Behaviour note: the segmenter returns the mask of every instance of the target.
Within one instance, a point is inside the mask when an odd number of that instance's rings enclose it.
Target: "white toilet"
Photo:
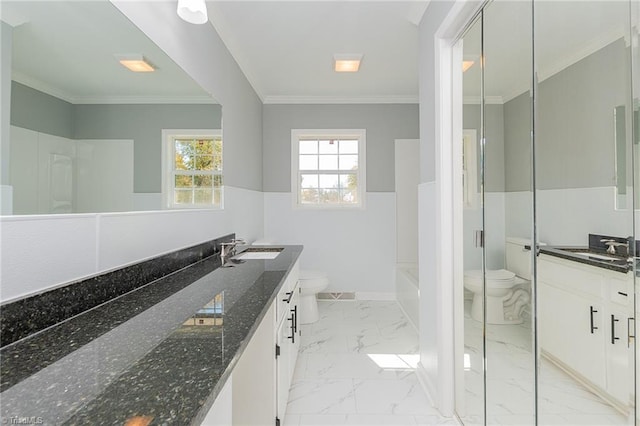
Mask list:
[[[493,270],[486,270],[486,324],[519,324],[523,322],[522,313],[530,301],[529,287],[531,276],[531,251],[524,247],[530,245],[530,240],[510,237],[506,239],[505,257],[507,269]],[[473,293],[473,298],[471,310],[471,316],[474,320],[483,321],[483,275],[481,270],[469,270],[464,273],[464,287]]]
[[[328,287],[329,282],[325,272],[313,270],[303,270],[301,269],[299,273],[299,278],[298,282],[300,290],[300,317],[299,319],[301,324],[308,324],[316,322],[319,318],[316,294]]]

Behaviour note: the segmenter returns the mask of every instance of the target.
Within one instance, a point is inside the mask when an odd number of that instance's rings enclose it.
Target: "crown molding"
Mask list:
[[[264,100],[264,104],[418,104],[419,100],[418,96],[355,96],[351,97],[347,96],[266,96]]]
[[[86,97],[80,96],[74,96],[51,85],[18,72],[14,72],[12,76],[12,80],[29,87],[72,104],[217,104],[216,100],[211,97],[205,95],[193,96],[90,96]]]

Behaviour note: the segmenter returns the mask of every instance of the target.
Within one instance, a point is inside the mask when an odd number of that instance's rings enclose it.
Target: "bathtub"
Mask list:
[[[396,293],[397,301],[407,317],[417,331],[419,328],[419,277],[417,264],[396,264]]]

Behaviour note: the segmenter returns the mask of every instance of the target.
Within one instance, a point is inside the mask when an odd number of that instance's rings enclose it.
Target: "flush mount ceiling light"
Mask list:
[[[205,0],[178,0],[177,11],[178,16],[185,21],[189,23],[196,24],[203,24],[208,22],[208,18],[206,5]]]
[[[358,72],[360,64],[363,54],[334,54],[334,70],[337,72]]]
[[[115,55],[116,59],[124,66],[130,70],[134,72],[152,72],[156,69],[143,55],[137,54],[126,54],[122,55]]]
[[[464,73],[465,72],[474,65],[475,61],[471,60],[464,60],[462,65],[462,69]]]

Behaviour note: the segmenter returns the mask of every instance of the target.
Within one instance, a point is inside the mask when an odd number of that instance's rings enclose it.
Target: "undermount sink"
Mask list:
[[[233,259],[252,260],[264,260],[275,259],[279,255],[283,248],[269,248],[251,247],[233,257]]]

